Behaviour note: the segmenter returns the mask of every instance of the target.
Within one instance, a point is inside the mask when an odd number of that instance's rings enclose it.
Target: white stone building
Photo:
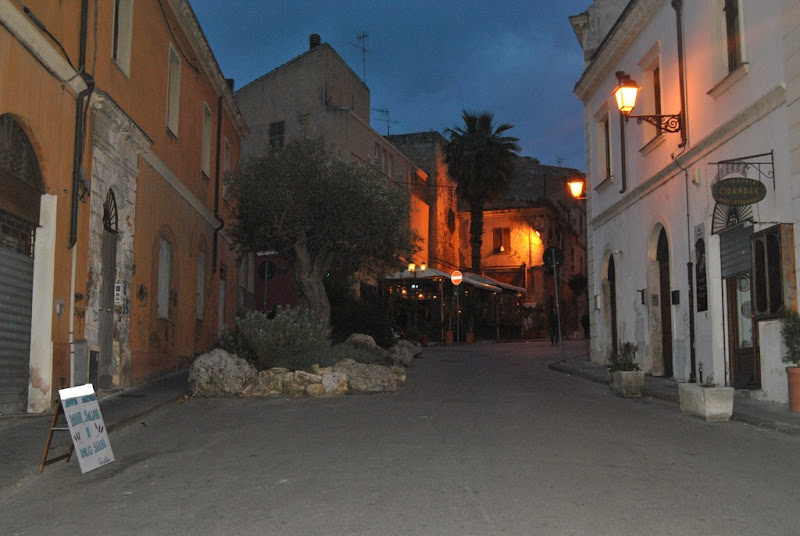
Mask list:
[[[569,18],[584,52],[584,70],[574,89],[583,103],[586,146],[588,271],[591,315],[591,360],[603,363],[622,341],[637,343],[637,357],[646,372],[685,381],[713,378],[713,382],[751,390],[752,396],[784,403],[788,398],[779,321],[787,310],[797,310],[797,248],[792,227],[800,215],[800,0],[708,0],[685,2],[677,0],[597,0],[583,13]],[[632,118],[624,123],[613,95],[622,70],[642,88],[633,115],[675,115],[681,126],[674,131]]]

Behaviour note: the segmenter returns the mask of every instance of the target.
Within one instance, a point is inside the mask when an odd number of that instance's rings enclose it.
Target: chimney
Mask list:
[[[320,35],[315,33],[311,34],[309,38],[310,50],[312,50],[318,46],[320,45],[321,41]]]

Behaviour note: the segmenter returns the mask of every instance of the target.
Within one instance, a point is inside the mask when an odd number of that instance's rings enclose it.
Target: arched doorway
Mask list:
[[[0,413],[24,412],[27,406],[30,358],[35,230],[38,224],[41,199],[44,189],[42,174],[32,145],[22,126],[12,117],[7,114],[0,116],[0,212],[0,317]]]
[[[110,388],[114,386],[114,377],[118,375],[118,361],[115,356],[113,343],[116,269],[118,218],[116,200],[113,192],[110,188],[107,193],[103,208],[103,234],[101,255],[102,259],[102,279],[100,301],[99,330],[99,340],[100,352],[97,376],[90,375],[91,380],[100,388]]]
[[[672,331],[670,278],[669,245],[665,230],[662,228],[659,233],[656,251],[656,259],[658,264],[659,286],[659,305],[661,324],[661,343],[663,367],[665,377],[669,377],[673,376],[672,350]]]

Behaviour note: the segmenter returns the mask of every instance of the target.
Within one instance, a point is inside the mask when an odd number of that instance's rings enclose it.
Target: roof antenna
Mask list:
[[[363,71],[362,80],[366,85],[366,54],[370,52],[366,46],[366,39],[368,35],[365,31],[355,36],[359,43],[358,44],[352,43],[351,44],[362,51],[362,67]]]
[[[387,129],[387,136],[391,135],[390,134],[390,128],[391,124],[396,124],[400,122],[396,120],[391,120],[390,115],[390,110],[385,108],[380,109],[376,108],[372,108],[373,111],[383,114],[384,118],[382,119],[376,119],[377,121],[381,121],[386,123]]]

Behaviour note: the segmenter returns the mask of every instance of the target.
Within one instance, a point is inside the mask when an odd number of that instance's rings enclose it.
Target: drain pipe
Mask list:
[[[220,160],[222,145],[222,126],[223,98],[221,94],[218,98],[217,117],[217,140],[216,155],[215,178],[214,212],[214,216],[219,222],[218,227],[214,229],[213,244],[213,265],[212,270],[215,274],[217,270],[219,233],[224,227],[225,223],[219,216],[220,189],[221,181],[221,164]]]
[[[82,162],[86,122],[86,112],[88,108],[88,100],[95,87],[94,78],[86,72],[86,64],[87,33],[88,19],[88,0],[82,0],[81,9],[81,18],[79,42],[79,56],[78,73],[86,84],[86,88],[79,93],[76,98],[76,110],[74,136],[72,180],[72,199],[70,219],[70,231],[68,249],[72,249],[71,265],[68,338],[70,362],[70,386],[74,385],[75,375],[74,367],[75,363],[74,328],[77,253],[77,226],[80,197],[79,193],[80,183],[80,173]],[[85,109],[83,100],[87,100]]]
[[[88,0],[82,0],[78,72],[86,84],[86,88],[79,93],[76,99],[76,110],[74,136],[72,180],[72,198],[68,249],[72,249],[76,245],[77,239],[78,213],[81,183],[80,178],[86,129],[86,113],[88,109],[88,102],[86,98],[90,96],[96,86],[93,77],[85,72],[86,64],[87,33],[88,17]]]
[[[690,212],[689,179],[688,168],[683,168],[678,161],[678,157],[685,152],[688,144],[688,136],[685,67],[682,20],[682,0],[672,0],[671,4],[676,13],[677,49],[678,59],[680,99],[681,109],[680,113],[681,129],[681,153],[673,160],[683,172],[684,176],[685,190],[687,237],[687,269],[688,291],[689,321],[690,355],[690,364],[691,370],[689,381],[696,382],[696,341],[694,307],[694,264],[692,260],[692,238]]]

